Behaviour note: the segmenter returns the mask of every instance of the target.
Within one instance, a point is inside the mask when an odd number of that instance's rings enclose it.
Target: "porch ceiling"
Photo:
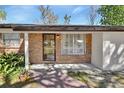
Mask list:
[[[124,26],[101,26],[95,25],[97,26],[83,25],[45,25],[31,24],[0,24],[0,28],[12,28],[14,32],[15,31],[43,31],[41,32],[48,31],[59,31],[64,32],[69,31],[73,32],[71,31],[85,31],[89,32],[87,31],[92,32],[104,32],[102,31],[106,32],[104,31],[109,32],[107,31],[111,32],[115,32],[118,31],[123,32],[124,30]]]

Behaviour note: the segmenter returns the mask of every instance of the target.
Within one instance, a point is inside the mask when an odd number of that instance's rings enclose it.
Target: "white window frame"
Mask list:
[[[82,42],[84,42],[82,46],[84,46],[82,48],[78,49],[80,48],[75,48],[74,45],[75,41],[74,43],[75,38],[74,35],[76,34],[62,34],[61,45],[61,55],[82,55],[86,54],[86,34],[80,34],[78,35],[83,35],[82,41],[83,39],[84,41]],[[72,43],[73,47],[72,45],[72,53],[68,53],[68,52],[66,53],[62,52],[66,50],[65,49],[68,51],[71,50],[71,48],[70,47],[66,48],[68,47],[64,47],[64,43],[65,39],[64,41],[65,38],[63,37],[67,35],[73,35],[73,41],[72,39],[73,45]],[[73,51],[80,49],[78,50],[82,49],[83,48],[82,53],[77,53]],[[69,40],[69,39],[68,38],[68,40]]]
[[[15,47],[13,48],[19,47],[20,39],[20,34],[18,33],[2,33],[2,40],[4,47]],[[4,43],[6,43],[5,40],[4,35],[6,34],[18,34],[18,39],[13,39],[9,38],[11,39],[5,39],[8,40],[9,40],[13,42],[13,40],[18,40],[18,44],[16,45],[11,44],[7,45]]]

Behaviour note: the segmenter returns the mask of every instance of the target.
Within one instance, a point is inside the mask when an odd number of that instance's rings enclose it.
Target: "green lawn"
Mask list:
[[[109,73],[111,74],[107,73],[109,74],[105,73],[107,74],[103,73],[102,75],[102,73],[98,75],[89,74],[85,72],[74,72],[70,71],[69,73],[68,71],[68,75],[86,84],[88,87],[93,88],[106,88],[107,87],[118,88],[122,87],[120,88],[124,87],[124,74],[118,72],[114,73]]]

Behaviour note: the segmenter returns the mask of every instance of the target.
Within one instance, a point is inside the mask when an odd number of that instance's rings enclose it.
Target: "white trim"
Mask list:
[[[4,33],[5,32],[13,32],[13,29],[11,28],[0,28],[0,32]]]
[[[25,51],[25,69],[28,70],[29,68],[29,44],[28,37],[28,33],[24,33],[24,41],[25,45],[24,43]]]

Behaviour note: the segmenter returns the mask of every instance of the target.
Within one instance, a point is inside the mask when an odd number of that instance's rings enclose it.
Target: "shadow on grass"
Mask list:
[[[68,72],[68,75],[76,79],[81,81],[86,84],[86,85],[89,89],[91,87],[88,81],[89,78],[87,73],[83,72],[70,72],[72,71]]]
[[[84,72],[70,72],[68,73],[70,76],[75,78],[81,81],[86,84],[89,88],[93,87],[94,88],[105,88],[112,87],[113,88],[120,87],[116,84],[121,83],[119,84],[124,84],[124,77],[120,76],[118,76],[118,73],[114,72],[106,72],[108,71],[104,72],[98,75],[94,75],[88,74]],[[102,79],[98,79],[97,77],[102,77]],[[119,82],[119,79],[121,81],[122,79],[122,82]],[[114,78],[115,77],[117,78]]]
[[[112,72],[105,72],[101,75],[105,78],[99,82],[98,85],[99,88],[108,88],[109,87],[116,88],[117,81],[116,83],[115,79],[113,82],[112,78],[113,80],[113,76],[117,76],[117,74]]]

